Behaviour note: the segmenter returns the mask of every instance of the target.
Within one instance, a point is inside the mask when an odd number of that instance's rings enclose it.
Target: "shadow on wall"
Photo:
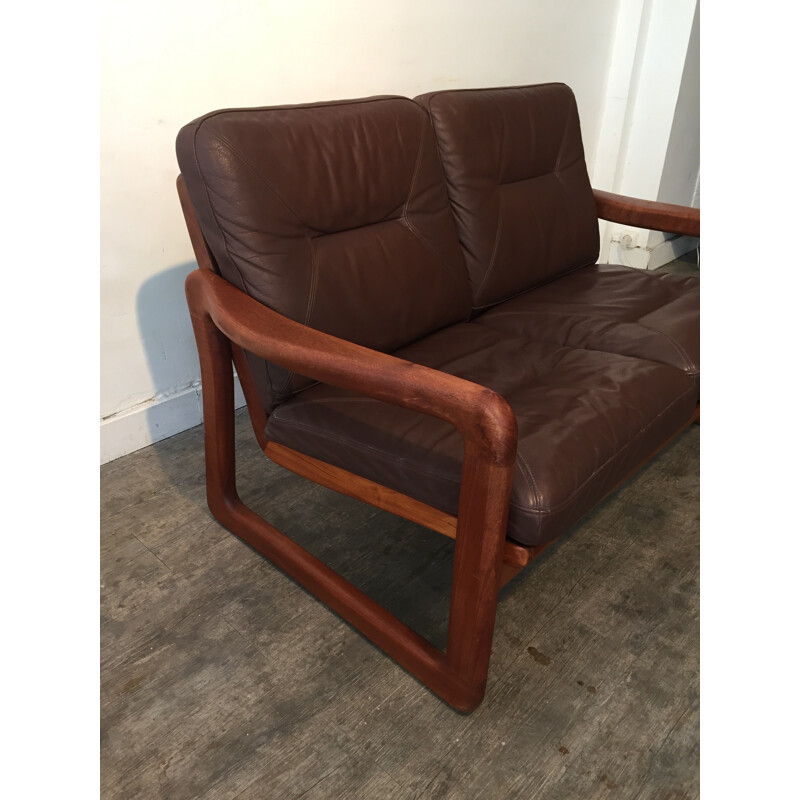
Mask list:
[[[197,267],[196,261],[191,261],[171,267],[149,278],[140,288],[136,302],[138,326],[154,388],[155,401],[147,410],[147,422],[153,443],[195,425],[201,421],[199,384],[200,367],[184,290],[186,276]]]

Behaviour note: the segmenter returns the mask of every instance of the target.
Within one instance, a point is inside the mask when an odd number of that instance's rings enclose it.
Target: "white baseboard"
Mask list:
[[[607,262],[645,269],[656,269],[697,248],[700,241],[698,237],[680,236],[660,243],[651,249],[647,247],[628,247],[617,239],[615,234],[615,238],[611,242]]]
[[[686,236],[678,236],[678,237],[664,241],[651,250],[650,260],[648,265],[648,269],[656,269],[667,264],[696,249],[699,245],[700,239],[696,237]]]
[[[157,397],[101,420],[100,442],[101,448],[101,465],[174,435],[202,423],[202,388],[199,383],[180,392],[162,397]],[[234,400],[236,409],[245,404],[238,376],[234,375]]]

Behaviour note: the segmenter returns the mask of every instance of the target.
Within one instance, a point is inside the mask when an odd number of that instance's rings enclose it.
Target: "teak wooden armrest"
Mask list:
[[[484,694],[496,613],[516,447],[516,419],[508,403],[493,391],[460,378],[355,345],[301,325],[263,306],[211,271],[203,268],[187,276],[186,292],[200,357],[203,391],[208,506],[220,522],[325,602],[453,707],[466,711],[476,708]],[[446,651],[442,652],[244,505],[236,493],[233,418],[232,343],[276,364],[314,379],[449,421],[462,433],[465,445],[457,523]]]
[[[438,417],[454,425],[477,453],[493,463],[504,467],[513,461],[516,450],[516,419],[506,400],[492,390],[461,378],[349,342],[298,323],[266,307],[214,273],[199,270],[188,275],[186,289],[191,313],[207,313],[217,328],[230,340],[250,352],[270,362],[320,382],[357,392],[375,399]]]
[[[695,208],[634,198],[595,189],[593,191],[599,218],[614,222],[660,231],[687,235],[696,237],[700,237],[700,210]]]

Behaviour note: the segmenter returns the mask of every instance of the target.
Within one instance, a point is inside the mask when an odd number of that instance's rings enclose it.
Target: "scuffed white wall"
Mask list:
[[[183,279],[195,264],[174,187],[177,170],[173,141],[181,125],[214,108],[301,102],[382,94],[414,95],[436,89],[562,81],[572,86],[580,107],[587,157],[591,168],[597,144],[618,0],[496,0],[493,4],[452,0],[407,0],[403,4],[368,0],[199,0],[117,0],[102,5],[101,118],[101,417],[101,458],[107,461],[200,422],[199,368],[183,294]]]

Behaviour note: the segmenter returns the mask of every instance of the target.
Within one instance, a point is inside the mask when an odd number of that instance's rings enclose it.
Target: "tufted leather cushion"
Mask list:
[[[538,86],[434,92],[415,98],[427,110],[433,123],[459,237],[468,268],[475,309],[484,309],[571,270],[597,261],[599,250],[597,212],[586,169],[577,108],[573,92],[564,84],[546,84]]]
[[[277,312],[320,330],[378,350],[392,350],[469,316],[469,286],[445,190],[429,118],[419,106],[407,98],[377,97],[360,100],[285,107],[217,111],[195,120],[180,131],[177,141],[177,158],[201,227],[223,277]],[[307,380],[249,356],[254,378],[267,410],[311,383]]]
[[[677,367],[693,378],[699,387],[700,357],[699,324],[699,280],[694,277],[650,272],[625,266],[598,264],[582,268],[493,307],[476,318],[475,322],[511,334],[550,343],[615,353],[647,359]]]
[[[473,322],[444,329],[398,351],[395,355],[488,386],[507,399],[515,413],[519,432],[517,457],[507,535],[525,545],[543,544],[565,531],[689,420],[697,400],[693,379],[673,367],[608,353],[569,348],[516,336]],[[267,438],[392,488],[453,514],[457,513],[463,448],[462,438],[454,427],[436,418],[375,401],[349,391],[317,384],[278,407],[267,422]]]

